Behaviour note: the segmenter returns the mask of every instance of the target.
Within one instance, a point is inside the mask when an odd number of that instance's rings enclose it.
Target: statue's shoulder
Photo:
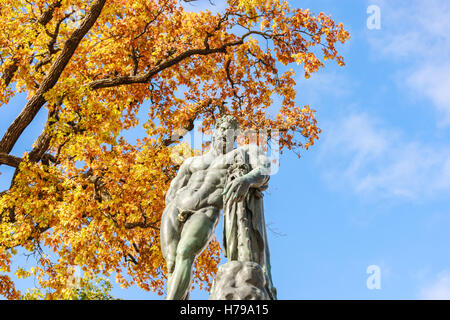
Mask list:
[[[191,157],[189,157],[184,160],[182,165],[188,165],[192,163],[194,158],[196,157],[193,156]]]
[[[188,157],[190,158],[186,158],[182,163],[180,167],[180,169],[187,170],[189,170],[193,161],[193,158],[195,157]]]
[[[208,167],[211,162],[211,158],[205,155],[196,155],[198,156],[193,156],[188,158],[183,162],[183,166],[187,169],[192,172],[194,172],[198,170],[205,169]]]

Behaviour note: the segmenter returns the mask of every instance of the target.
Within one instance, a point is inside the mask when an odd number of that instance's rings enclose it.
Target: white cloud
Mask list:
[[[407,84],[414,88],[422,91],[426,96],[430,98],[435,107],[442,113],[443,117],[439,122],[442,125],[450,125],[450,63],[445,62],[443,65],[426,65],[411,73],[411,74],[407,80]]]
[[[438,274],[437,279],[432,283],[422,288],[420,292],[420,298],[430,300],[450,300],[450,272],[445,271]]]
[[[313,73],[309,79],[305,79],[303,69],[296,70],[297,74],[295,79],[296,83],[295,89],[297,93],[297,101],[299,101],[303,104],[308,104],[315,106],[323,103],[325,96],[327,99],[331,98],[335,99],[339,98],[343,98],[350,95],[357,85],[358,84],[352,81],[341,72],[320,70],[318,73]]]
[[[441,114],[439,125],[450,125],[450,15],[450,3],[446,0],[401,0],[399,1],[378,1],[382,10],[383,27],[380,31],[368,33],[370,36],[369,41],[377,55],[381,54],[384,58],[401,60],[404,67],[397,75],[400,86],[406,85],[413,94],[417,93],[430,99],[432,105]]]
[[[324,139],[321,146],[319,162],[324,167],[325,177],[329,183],[344,190],[351,190],[358,194],[370,197],[397,197],[411,199],[418,199],[434,195],[441,191],[450,191],[450,148],[445,146],[433,146],[417,141],[406,139],[399,131],[384,127],[382,123],[366,114],[352,114],[346,118],[338,119],[332,123],[326,124]]]

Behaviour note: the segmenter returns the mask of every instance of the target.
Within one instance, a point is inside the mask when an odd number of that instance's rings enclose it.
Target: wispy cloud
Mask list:
[[[350,95],[357,85],[357,84],[341,72],[327,70],[312,74],[310,79],[305,79],[302,70],[299,70],[296,79],[296,85],[295,87],[299,101],[305,104],[317,105],[322,103],[325,99],[341,99]]]
[[[418,141],[405,138],[400,131],[385,126],[381,121],[374,118],[365,113],[360,113],[347,116],[326,125],[324,138],[322,142],[319,164],[324,167],[324,174],[329,183],[339,188],[370,197],[397,197],[411,199],[431,196],[439,191],[450,190],[450,148],[441,146],[434,146]]]
[[[420,298],[430,300],[450,300],[450,271],[444,271],[439,273],[436,279],[431,283],[423,287],[420,291]]]
[[[430,104],[436,108],[440,115],[439,125],[450,125],[450,8],[450,2],[443,0],[402,0],[398,1],[372,1],[380,4],[382,11],[383,26],[381,30],[372,34],[369,40],[376,55],[385,58],[399,61],[404,65],[397,74],[400,87],[405,85],[410,89],[412,94],[417,93],[431,100]]]

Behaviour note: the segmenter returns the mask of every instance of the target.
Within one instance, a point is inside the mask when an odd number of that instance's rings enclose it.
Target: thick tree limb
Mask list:
[[[12,155],[11,155],[4,153],[0,153],[0,164],[4,164],[9,166],[17,168],[22,160],[23,159]]]
[[[20,114],[14,121],[8,129],[0,142],[0,152],[9,153],[26,127],[30,124],[40,109],[45,103],[44,94],[56,84],[61,74],[69,62],[80,42],[96,21],[101,12],[106,0],[96,0],[92,6],[90,11],[83,20],[81,24],[73,33],[65,43],[63,48],[52,65],[49,72],[40,85],[35,95],[29,100]]]
[[[50,146],[50,142],[52,137],[50,133],[51,128],[54,123],[53,117],[57,113],[57,109],[62,103],[62,97],[56,106],[48,113],[46,126],[40,135],[34,143],[32,149],[29,154],[29,160],[32,162],[36,162],[40,161],[43,156]],[[52,155],[47,155],[50,156]]]
[[[11,65],[8,66],[2,75],[2,79],[4,80],[5,84],[5,86],[8,86],[10,83],[14,75],[18,69],[18,59],[14,58],[11,60],[13,61]]]
[[[46,25],[53,17],[53,13],[56,8],[61,7],[61,0],[57,0],[56,2],[50,5],[49,6],[47,10],[43,12],[39,18],[38,18],[37,22],[43,25]]]
[[[8,154],[4,153],[0,153],[0,165],[7,165],[13,167],[17,169],[19,165],[23,160],[23,158],[18,157]],[[30,151],[29,157],[32,162],[37,162],[41,159],[43,163],[47,165],[51,162],[56,163],[57,161],[56,157],[48,153],[45,153],[38,149],[34,149],[32,150],[36,152],[40,151],[43,153],[39,153],[39,155],[35,157],[34,159]],[[0,196],[2,195],[1,193]]]

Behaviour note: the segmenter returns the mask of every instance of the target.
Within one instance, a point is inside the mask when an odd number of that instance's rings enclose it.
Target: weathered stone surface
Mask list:
[[[266,288],[266,276],[261,266],[254,262],[232,261],[220,266],[213,285],[210,292],[210,300],[269,300],[270,298]]]

